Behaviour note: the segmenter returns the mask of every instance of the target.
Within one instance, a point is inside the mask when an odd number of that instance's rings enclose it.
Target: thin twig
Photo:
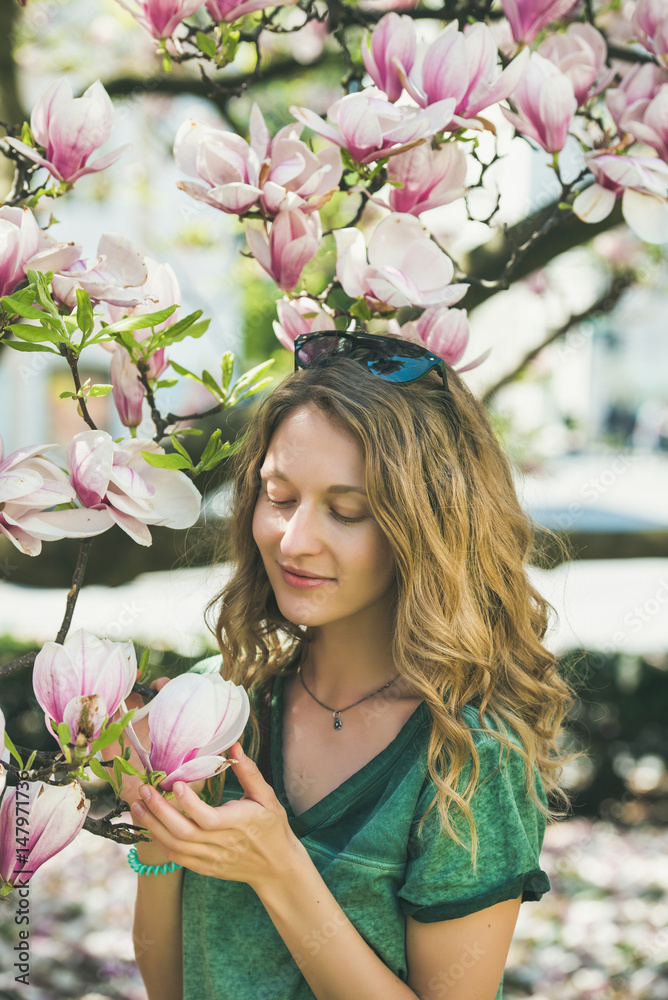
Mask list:
[[[59,346],[60,352],[67,360],[73,379],[77,394],[81,393],[81,384],[78,371],[78,364],[77,357],[70,347],[62,343]],[[77,399],[83,419],[92,430],[98,429],[90,416],[87,407],[86,401],[82,395],[77,395]]]

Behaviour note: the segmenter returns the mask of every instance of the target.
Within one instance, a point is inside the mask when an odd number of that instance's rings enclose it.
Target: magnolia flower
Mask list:
[[[107,518],[97,512],[78,509],[48,510],[53,507],[75,501],[76,492],[67,475],[45,453],[56,448],[56,445],[40,445],[22,448],[4,458],[3,442],[0,437],[0,533],[4,534],[20,552],[34,556],[41,552],[41,541],[68,537],[88,537],[105,531],[110,525]]]
[[[447,204],[460,198],[466,190],[464,184],[467,171],[466,157],[460,146],[453,143],[448,143],[439,149],[434,150],[427,144],[416,147],[391,159],[388,165],[388,181],[401,183],[402,187],[392,187],[389,197],[389,203],[393,211],[418,216],[421,212]]]
[[[67,450],[72,482],[83,505],[95,511],[101,511],[107,516],[109,525],[116,523],[139,544],[150,545],[152,540],[147,525],[165,525],[175,529],[189,527],[196,521],[199,513],[201,497],[189,478],[177,470],[150,466],[141,454],[142,450],[161,456],[165,451],[150,440],[131,439],[118,445],[105,431],[85,431],[75,435]]]
[[[280,212],[270,226],[270,232],[267,237],[266,225],[251,222],[247,224],[246,237],[250,252],[264,269],[283,290],[291,292],[298,284],[304,265],[313,258],[317,252],[322,232],[320,218],[317,212],[308,215],[298,210]]]
[[[363,164],[374,162],[379,159],[396,155],[422,142],[447,126],[454,112],[455,102],[451,99],[439,101],[424,109],[403,106],[398,107],[387,100],[383,94],[375,88],[368,88],[362,92],[350,94],[335,102],[328,110],[329,123],[309,109],[291,106],[290,111],[300,122],[339,146],[346,148],[355,160]]]
[[[134,0],[116,0],[125,9],[157,40],[163,40],[172,36],[176,29],[183,20],[196,12],[202,5],[202,0]]]
[[[185,673],[175,678],[163,687],[151,702],[135,713],[133,723],[147,715],[151,747],[149,751],[140,743],[132,723],[128,724],[126,733],[148,774],[155,771],[164,771],[167,775],[157,784],[161,790],[169,792],[177,780],[192,782],[210,777],[224,770],[230,762],[218,756],[238,740],[249,718],[250,708],[247,693],[243,687],[224,680],[219,674],[205,674]]]
[[[20,791],[17,805],[17,787],[7,788],[0,809],[0,878],[17,888],[28,883],[39,867],[70,844],[83,827],[90,806],[79,780],[64,785],[54,785],[39,781],[31,781],[26,792]],[[25,826],[20,826],[17,822],[17,816],[25,816]]]
[[[364,297],[373,310],[386,311],[409,305],[420,306],[447,304],[457,300],[461,293],[461,286],[450,286],[454,271],[451,260],[430,240],[428,229],[410,214],[393,213],[381,221],[372,234],[367,251],[363,234],[356,228],[342,229],[334,232],[337,245],[337,277],[347,295],[357,298]]]
[[[404,85],[411,96],[422,108],[447,99],[455,101],[453,122],[457,127],[468,126],[481,127],[474,121],[476,114],[505,98],[516,88],[526,70],[528,54],[522,53],[509,64],[498,76],[498,50],[489,27],[482,22],[467,26],[462,33],[457,30],[457,22],[453,20],[421,54],[420,60],[408,77],[404,77]]]
[[[133,427],[141,423],[142,407],[145,390],[138,377],[138,370],[125,347],[114,343],[105,346],[112,351],[110,370],[114,401],[122,423],[126,426]],[[169,264],[159,264],[147,256],[145,260],[148,275],[142,287],[144,299],[135,306],[128,307],[110,306],[108,310],[112,323],[126,316],[138,316],[158,311],[180,302],[181,292],[177,277]],[[165,349],[161,348],[148,359],[147,375],[149,379],[157,379],[169,365]],[[152,328],[134,330],[133,337],[139,344],[152,335]],[[177,308],[166,321],[156,326],[154,330],[164,330],[177,321],[180,315]]]
[[[632,124],[642,121],[647,107],[658,92],[668,81],[668,73],[653,63],[646,63],[632,67],[624,76],[618,87],[609,89],[605,94],[606,105],[620,131],[633,133]]]
[[[592,25],[585,23],[574,23],[569,25],[565,33],[551,35],[542,42],[538,49],[539,54],[550,60],[572,83],[578,107],[583,105],[594,96],[607,87],[614,77],[615,70],[606,68],[607,47],[604,37]]]
[[[314,154],[300,138],[302,127],[293,123],[280,130],[272,141],[258,105],[253,104],[250,118],[250,144],[234,133],[204,125],[188,120],[181,125],[175,138],[174,155],[178,166],[186,173],[203,179],[209,186],[180,181],[178,186],[191,196],[229,213],[242,215],[260,200],[265,211],[272,216],[281,211],[297,209],[313,211],[321,207],[337,189],[342,171],[341,157],[337,148],[331,147]]]
[[[284,298],[277,303],[278,320],[273,320],[273,328],[279,342],[288,350],[294,351],[294,340],[300,335],[325,330],[336,330],[333,317],[316,301],[307,297],[300,297],[295,299]]]
[[[136,678],[137,666],[133,642],[117,642],[107,639],[99,639],[82,628],[68,637],[62,645],[54,642],[46,642],[35,658],[32,681],[36,700],[45,713],[46,729],[58,740],[51,723],[66,723],[70,726],[71,742],[89,751],[91,742],[98,736],[105,719],[114,715],[121,703],[130,694]]]
[[[99,158],[88,166],[88,158],[107,141],[112,131],[114,114],[111,100],[99,80],[92,84],[80,98],[74,98],[70,83],[61,77],[46,88],[34,106],[31,117],[31,130],[35,139],[44,149],[43,156],[34,148],[15,138],[8,137],[5,141],[24,156],[44,167],[59,181],[72,184],[83,175],[102,170],[113,164],[128,147],[124,146]]]
[[[206,7],[213,18],[219,22],[232,22],[251,12],[268,8],[294,4],[298,0],[241,0],[208,0]]]
[[[177,186],[192,197],[228,213],[242,215],[252,207],[261,195],[261,190],[257,183],[259,179],[259,163],[253,162],[251,148],[246,141],[235,133],[205,125],[191,119],[184,122],[177,131],[173,150],[176,163],[181,170],[191,176],[200,177],[208,186],[186,182],[178,182]]]
[[[592,153],[585,155],[585,161],[595,178],[595,183],[579,193],[573,204],[573,212],[585,222],[594,223],[600,222],[610,214],[618,197],[622,197],[622,212],[628,225],[639,238],[651,243],[662,244],[668,240],[668,165],[657,158]]]
[[[668,82],[661,86],[651,101],[639,101],[631,108],[625,111],[620,120],[620,126],[637,140],[643,142],[656,150],[662,160],[668,161]]]
[[[555,153],[563,149],[577,104],[572,83],[551,61],[536,53],[532,53],[527,70],[518,88],[514,91],[512,98],[518,109],[519,115],[502,107],[503,114],[516,129],[536,141],[546,152]]]
[[[658,61],[664,68],[668,69],[668,11],[664,0],[638,0],[633,15],[632,22],[637,38],[646,49],[655,55]]]
[[[543,28],[554,22],[562,19],[576,4],[578,0],[501,0],[503,11],[510,24],[513,36],[516,42],[529,44]]]
[[[83,260],[81,245],[74,243],[58,243],[48,234],[41,234],[41,250],[27,262],[26,266],[42,273],[54,271],[52,290],[55,298],[72,309],[77,308],[76,291],[80,287],[87,292],[93,302],[104,302],[121,306],[134,306],[143,300],[143,286],[147,276],[147,267],[142,256],[125,237],[118,233],[109,232],[102,235],[98,241],[97,257]]]
[[[404,75],[410,73],[417,49],[417,38],[414,22],[410,16],[389,12],[382,17],[374,28],[370,40],[366,31],[361,46],[362,59],[368,74],[379,89],[384,92],[390,102],[396,102],[401,95],[404,86],[400,74],[400,67]]]
[[[29,208],[0,207],[0,296],[10,295],[26,275],[26,263],[38,250],[40,232],[35,217]]]

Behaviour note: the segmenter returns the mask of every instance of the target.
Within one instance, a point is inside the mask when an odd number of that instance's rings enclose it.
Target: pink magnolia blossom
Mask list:
[[[138,378],[139,373],[126,348],[118,344],[105,345],[112,351],[110,370],[114,401],[122,423],[130,427],[138,426],[141,421],[142,407],[145,390]],[[131,307],[110,306],[108,311],[112,324],[125,316],[138,316],[164,309],[181,301],[181,292],[178,280],[171,266],[166,263],[159,264],[147,256],[144,260],[147,270],[147,277],[142,287],[144,300]],[[165,370],[169,363],[165,349],[161,348],[150,357],[147,370],[148,379],[156,380]],[[180,311],[178,307],[165,322],[156,326],[154,330],[165,330],[178,320]],[[134,331],[133,336],[137,343],[142,343],[152,335],[152,330],[148,328]]]
[[[157,40],[163,40],[172,36],[176,29],[184,19],[194,14],[202,5],[202,0],[116,0],[125,9]]]
[[[633,14],[632,23],[638,39],[647,50],[654,54],[659,62],[664,68],[668,69],[668,9],[664,0],[638,0]]]
[[[38,250],[40,232],[35,217],[29,208],[7,207],[0,207],[0,296],[10,295],[25,276],[26,263]]]
[[[595,183],[579,193],[573,204],[573,212],[585,222],[594,223],[600,222],[610,214],[618,197],[622,197],[622,212],[628,225],[639,238],[651,243],[661,244],[668,241],[668,165],[657,158],[592,153],[585,155],[585,162],[595,177]]]
[[[66,473],[44,453],[56,449],[56,445],[40,445],[22,448],[4,458],[3,442],[0,437],[0,533],[6,536],[18,550],[33,557],[41,553],[41,542],[66,537],[89,537],[105,531],[110,525],[105,517],[98,512],[78,509],[51,510],[57,506],[74,502],[76,492]]]
[[[278,320],[273,320],[273,328],[279,342],[288,350],[294,351],[294,342],[299,335],[326,330],[336,330],[333,317],[316,301],[305,296],[293,299],[284,298],[277,303]]]
[[[390,102],[396,102],[401,95],[403,87],[399,66],[405,76],[411,70],[417,49],[417,37],[414,22],[410,16],[389,12],[382,17],[374,28],[370,38],[366,32],[361,45],[362,58],[368,74],[379,89],[384,92]]]
[[[139,378],[139,372],[128,351],[122,345],[116,345],[110,361],[110,375],[115,406],[122,424],[128,427],[137,427],[141,422],[145,389]]]
[[[298,0],[240,0],[208,0],[205,7],[216,21],[230,23],[242,17],[246,14],[263,9],[295,4]]]
[[[150,703],[135,713],[133,722],[147,715],[151,747],[148,751],[139,741],[131,721],[127,728],[127,736],[137,752],[149,776],[153,771],[164,771],[167,775],[157,786],[168,793],[177,780],[189,782],[205,779],[223,771],[231,762],[218,756],[239,739],[249,718],[250,708],[247,694],[243,686],[225,680],[218,674],[185,673],[178,676],[164,686]]]
[[[97,257],[86,259],[81,257],[82,247],[75,243],[59,243],[46,233],[41,236],[41,250],[26,263],[26,267],[43,273],[54,271],[52,290],[55,298],[72,309],[77,308],[76,289],[81,288],[88,292],[92,302],[102,302],[122,306],[135,306],[143,300],[143,286],[147,277],[147,268],[143,257],[123,235],[111,232],[102,235],[98,243]]]
[[[605,67],[607,47],[604,37],[589,23],[574,23],[569,25],[565,33],[551,35],[542,42],[538,49],[539,54],[550,60],[572,83],[578,107],[583,105],[594,96],[604,90],[613,79],[616,71]]]
[[[74,98],[69,81],[61,78],[50,84],[37,101],[31,114],[31,128],[34,138],[44,149],[43,156],[34,148],[15,138],[6,138],[6,142],[25,156],[47,169],[57,180],[72,184],[83,175],[105,169],[117,161],[127,145],[107,154],[88,164],[89,157],[109,139],[112,130],[114,114],[111,100],[99,80],[92,84],[80,98]]]
[[[317,253],[322,232],[320,217],[317,212],[308,215],[298,210],[280,212],[270,225],[270,231],[268,236],[266,225],[249,221],[246,230],[246,238],[251,253],[279,287],[286,291],[292,291],[297,285],[304,267]]]
[[[300,122],[339,146],[346,148],[357,162],[365,164],[398,154],[422,142],[447,126],[451,120],[455,105],[452,99],[439,101],[424,109],[404,106],[399,107],[388,101],[382,93],[375,88],[368,88],[361,92],[350,94],[335,102],[328,110],[328,122],[309,109],[291,106],[290,111]]]
[[[464,194],[467,169],[466,157],[460,146],[453,143],[448,143],[439,149],[434,150],[427,144],[416,147],[391,159],[388,164],[388,181],[402,183],[402,187],[393,187],[389,196],[389,203],[393,211],[418,216],[421,212],[453,202]]]
[[[178,182],[177,186],[192,197],[231,214],[243,215],[256,203],[262,193],[259,185],[259,163],[253,157],[251,147],[243,138],[235,133],[205,125],[191,119],[182,123],[177,132],[174,145],[174,155],[178,168],[190,176],[198,177],[205,181],[206,186],[189,182]]]
[[[337,246],[337,277],[346,293],[354,298],[363,297],[374,310],[383,312],[410,305],[421,306],[450,303],[461,295],[461,286],[450,285],[454,272],[452,263],[430,238],[428,230],[413,215],[393,213],[382,220],[373,232],[367,250],[363,233],[357,228],[340,229],[334,232]]]
[[[297,209],[314,211],[322,206],[338,188],[342,170],[341,156],[337,148],[329,147],[315,154],[299,139],[303,128],[293,123],[280,130],[272,141],[258,105],[253,105],[250,118],[250,143],[233,133],[203,125],[190,120],[181,125],[175,138],[174,155],[178,166],[188,175],[199,177],[209,186],[180,181],[178,186],[192,197],[229,213],[243,215],[259,201],[267,214],[273,216],[282,211]]]
[[[138,673],[133,642],[117,642],[107,639],[99,639],[82,628],[68,636],[63,645],[47,641],[35,658],[32,681],[36,699],[45,714],[46,728],[58,742],[51,722],[69,724],[71,741],[90,750],[90,744],[98,735],[105,719],[112,716],[131,691]]]
[[[54,785],[39,781],[29,781],[28,790],[20,796],[20,811],[16,802],[17,787],[6,790],[0,808],[0,879],[16,887],[25,886],[43,864],[70,844],[82,829],[90,807],[90,801],[86,799],[82,786],[77,779],[66,785]],[[25,825],[21,827],[16,821],[19,814],[25,817]]]
[[[117,444],[107,432],[99,431],[82,431],[72,439],[68,451],[72,482],[83,505],[90,509],[103,512],[111,524],[116,523],[139,544],[150,545],[152,540],[147,525],[165,525],[175,529],[189,527],[196,521],[199,514],[201,497],[189,478],[177,470],[153,467],[147,463],[140,452],[144,451],[159,455],[164,454],[164,450],[150,440],[133,439]]]
[[[422,53],[412,73],[403,81],[407,91],[422,108],[451,98],[455,103],[452,123],[457,127],[479,126],[474,119],[478,113],[505,98],[517,87],[526,69],[528,54],[522,52],[499,75],[498,70],[498,51],[490,28],[482,22],[467,26],[463,32],[458,31],[458,22],[452,21]]]
[[[516,42],[526,44],[531,43],[539,32],[550,24],[563,18],[574,7],[578,0],[501,0],[503,11],[510,24],[513,36]]]
[[[658,91],[652,100],[648,102],[640,115],[637,108],[633,116],[629,114],[623,118],[624,128],[638,140],[655,149],[663,161],[668,161],[668,84],[664,84]]]
[[[446,306],[437,306],[425,310],[417,321],[410,321],[401,326],[394,320],[388,321],[388,331],[395,335],[422,345],[452,366],[462,357],[468,343],[470,332],[466,310],[450,308]],[[473,369],[483,363],[491,353],[489,349],[467,364],[454,368],[457,372],[462,373]],[[458,301],[465,293],[469,286],[462,285],[463,292],[451,301]]]
[[[547,152],[556,153],[563,149],[577,104],[572,83],[551,61],[536,53],[532,53],[527,70],[520,84],[512,96],[519,113],[502,108],[503,114],[516,129],[534,140]]]
[[[632,133],[631,123],[643,120],[646,109],[659,90],[668,82],[668,73],[653,63],[635,65],[626,73],[618,87],[608,89],[605,96],[607,107],[620,131]]]

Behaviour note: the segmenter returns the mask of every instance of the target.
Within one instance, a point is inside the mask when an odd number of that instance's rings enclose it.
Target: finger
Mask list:
[[[155,679],[150,685],[151,688],[154,688],[158,691],[162,690],[162,688],[172,679],[166,676]]]
[[[197,839],[198,828],[192,820],[182,814],[170,803],[165,800],[159,792],[147,785],[143,785],[139,793],[142,799],[131,806],[134,817],[139,821],[155,836],[170,847],[175,848],[179,842]]]
[[[220,808],[215,808],[202,801],[192,788],[182,781],[176,781],[173,788],[179,808],[203,830],[224,829],[229,828],[221,820],[223,814]]]
[[[277,802],[274,790],[264,779],[256,763],[244,753],[241,745],[238,741],[230,747],[227,752],[229,758],[233,758],[237,761],[233,765],[235,776],[244,790],[246,797],[258,802],[268,808]]]

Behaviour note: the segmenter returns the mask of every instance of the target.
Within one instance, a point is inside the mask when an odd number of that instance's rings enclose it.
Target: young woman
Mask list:
[[[137,846],[139,861],[152,866],[173,860],[184,869],[152,877],[140,874],[134,932],[137,958],[151,1000],[407,1000],[493,1000],[500,997],[503,970],[521,901],[539,899],[550,887],[538,860],[547,818],[566,797],[556,784],[563,758],[558,739],[571,692],[543,644],[548,606],[529,584],[524,567],[533,534],[519,505],[508,466],[483,409],[453,370],[423,348],[394,338],[341,336],[327,332],[297,339],[295,371],[262,403],[239,454],[232,529],[234,574],[221,595],[217,629],[224,677],[247,687],[254,712],[242,743],[231,746],[220,806],[207,803],[181,782],[173,805],[153,790],[132,811],[154,842]]]

